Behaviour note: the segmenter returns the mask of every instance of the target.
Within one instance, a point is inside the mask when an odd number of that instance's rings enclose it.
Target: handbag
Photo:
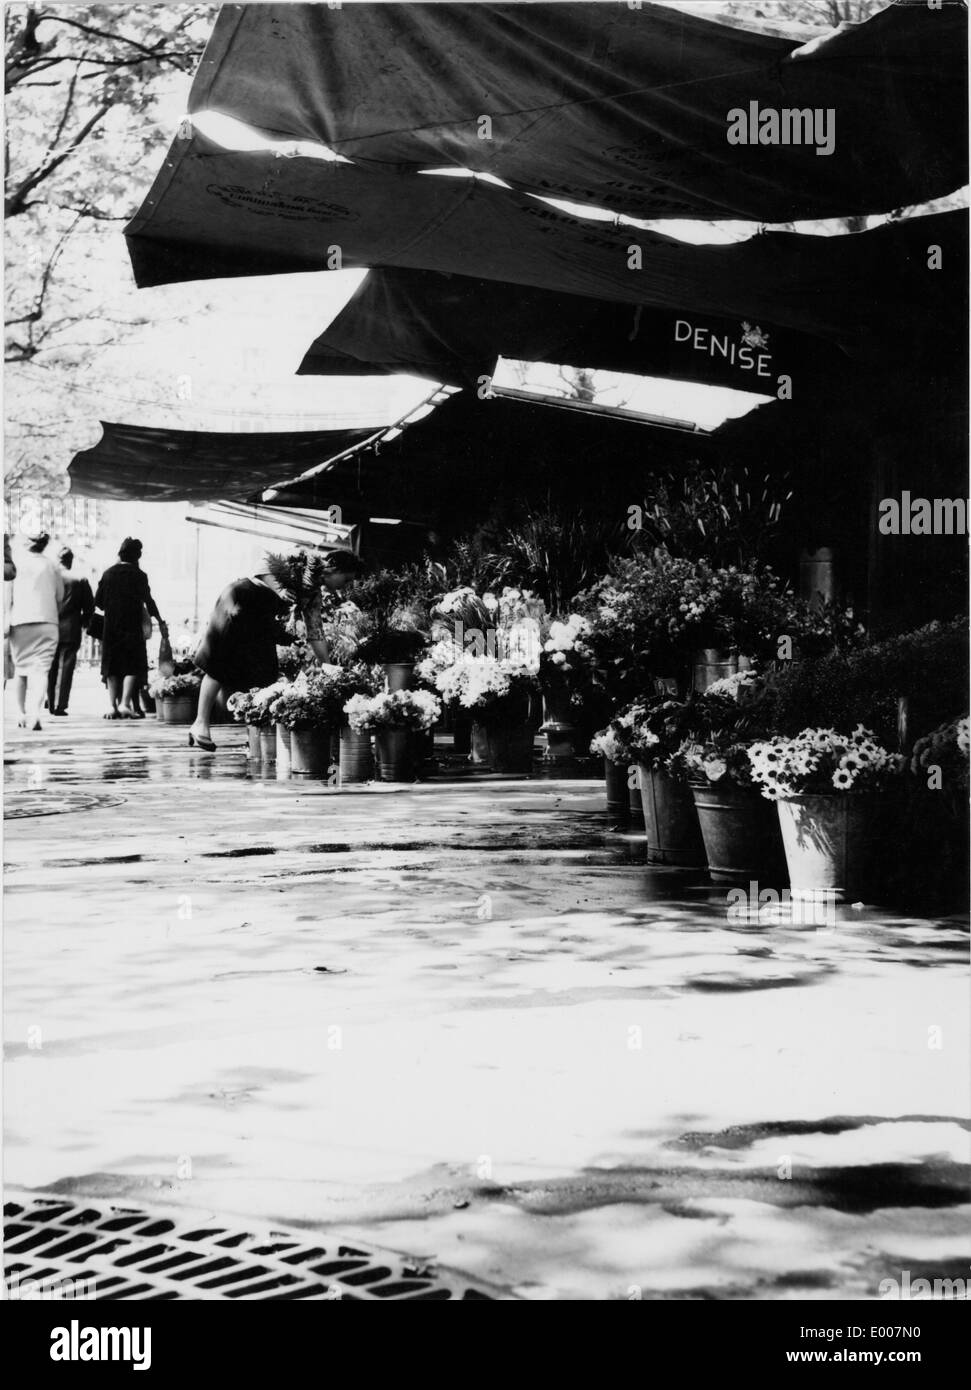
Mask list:
[[[104,615],[99,612],[94,612],[89,620],[87,629],[89,636],[98,641],[103,640],[104,632]]]
[[[174,660],[171,645],[167,633],[163,632],[160,642],[157,666],[160,677],[167,678],[174,674]]]
[[[152,619],[148,611],[147,606],[143,605],[141,618],[142,626],[142,635],[144,640],[147,641],[151,639],[153,631]]]

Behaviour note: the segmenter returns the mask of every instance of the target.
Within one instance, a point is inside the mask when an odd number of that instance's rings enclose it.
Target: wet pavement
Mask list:
[[[6,1182],[14,1186],[150,1203],[336,1231],[461,1270],[531,1298],[878,1298],[881,1279],[967,1276],[969,1251],[967,924],[842,908],[834,929],[730,922],[725,893],[699,875],[645,867],[642,840],[611,828],[598,781],[485,778],[347,789],[251,771],[240,729],[217,728],[215,758],[188,748],[185,729],[99,719],[86,690],[71,717],[28,735],[7,724],[5,854]]]

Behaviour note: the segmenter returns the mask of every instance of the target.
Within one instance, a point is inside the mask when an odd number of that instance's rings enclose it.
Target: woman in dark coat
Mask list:
[[[199,698],[197,716],[189,734],[190,745],[214,753],[210,724],[212,711],[218,699],[223,704],[230,693],[264,687],[280,678],[276,647],[293,641],[282,625],[291,608],[271,574],[260,571],[252,577],[234,581],[220,594],[194,659],[197,667],[204,672]],[[344,587],[363,567],[358,557],[349,552],[336,551],[327,556],[326,588],[334,590]],[[310,645],[320,660],[327,661],[330,652],[319,627],[319,600],[305,617]]]
[[[119,563],[108,568],[101,577],[95,596],[95,607],[104,611],[101,663],[101,676],[107,687],[110,704],[107,719],[144,717],[136,704],[138,692],[147,679],[147,652],[143,626],[145,611],[157,620],[164,635],[167,629],[151,593],[148,577],[139,567],[143,544],[137,538],[126,538],[119,550]]]

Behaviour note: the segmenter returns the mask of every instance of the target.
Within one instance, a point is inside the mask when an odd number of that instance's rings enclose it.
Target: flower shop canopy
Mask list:
[[[869,498],[880,468],[893,467],[900,487],[937,487],[941,496],[960,496],[967,467],[967,351],[945,351],[937,370],[878,377],[878,390],[861,402],[861,379],[852,374],[832,383],[823,403],[808,393],[766,404],[709,432],[691,432],[519,398],[481,399],[475,390],[460,391],[418,422],[385,432],[303,478],[274,479],[274,494],[281,504],[314,507],[340,506],[345,524],[380,513],[444,532],[472,529],[490,514],[505,509],[512,525],[521,520],[525,506],[557,503],[616,517],[622,525],[630,505],[639,502],[652,472],[680,469],[691,462],[747,464],[759,472],[788,473],[802,484],[800,504],[809,530],[854,532],[871,505]]]
[[[329,269],[337,247],[344,267],[394,266],[469,276],[618,303],[774,325],[827,339],[855,356],[891,343],[910,314],[947,311],[956,292],[953,276],[927,274],[927,243],[944,245],[944,267],[956,270],[966,244],[966,213],[960,211],[909,219],[856,235],[825,237],[769,232],[732,245],[692,245],[658,233],[573,217],[533,198],[469,179],[421,175],[409,178],[303,156],[281,158],[265,152],[227,151],[196,131],[189,139],[177,142],[139,213],[125,230],[138,284],[148,285],[203,278]],[[637,246],[638,268],[631,268],[632,246]]]
[[[402,269],[373,269],[342,311],[310,346],[297,372],[302,375],[342,375],[406,372],[454,385],[475,385],[482,374],[491,374],[499,355],[518,360],[551,362],[762,391],[783,372],[795,381],[820,380],[846,370],[847,358],[838,348],[808,335],[781,328],[763,315],[758,322],[652,309],[461,276]],[[892,348],[898,337],[870,343],[873,351]]]
[[[733,217],[771,221],[883,212],[950,193],[966,183],[966,9],[952,2],[932,10],[924,0],[900,0],[862,24],[845,24],[806,43],[679,12],[666,6],[592,3],[272,4],[223,6],[193,86],[189,111],[216,110],[276,136],[319,142],[366,169],[397,174],[447,167],[491,174],[522,193],[561,198],[640,217]],[[832,120],[834,140],[818,152],[798,118],[817,113]],[[747,144],[728,143],[729,113],[745,115]],[[786,112],[797,117],[786,143]]]
[[[388,432],[300,479],[274,479],[273,491],[280,504],[340,508],[346,523],[377,513],[444,532],[472,529],[499,505],[516,517],[526,500],[585,496],[599,507],[607,496],[617,494],[616,516],[623,518],[627,502],[640,500],[631,483],[652,470],[708,454],[719,434],[684,432],[618,416],[552,406],[547,403],[499,397],[482,400],[473,389],[455,394],[418,423]]]
[[[272,477],[304,469],[329,458],[375,434],[375,429],[272,433],[199,432],[102,422],[103,437],[94,447],[77,453],[68,468],[72,493],[108,499],[134,499],[150,501],[204,501],[227,497],[243,499],[268,486]]]

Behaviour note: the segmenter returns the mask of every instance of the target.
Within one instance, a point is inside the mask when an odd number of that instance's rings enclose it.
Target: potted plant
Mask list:
[[[262,750],[259,725],[251,720],[253,709],[253,691],[238,691],[230,695],[227,700],[227,710],[235,721],[246,725],[248,739],[247,756],[252,760],[259,763],[262,759]]]
[[[629,731],[622,728],[617,720],[612,720],[607,726],[596,733],[590,743],[590,752],[603,757],[605,773],[607,808],[608,812],[622,820],[629,819],[631,810],[630,789],[630,769],[634,761],[629,740]],[[640,793],[638,784],[637,789],[639,799]]]
[[[578,655],[589,663],[592,680],[619,703],[634,698],[658,678],[674,681],[682,692],[700,691],[751,662],[776,658],[780,636],[790,636],[795,645],[802,631],[814,630],[821,620],[798,602],[772,570],[754,560],[743,566],[714,566],[706,560],[673,557],[662,546],[652,552],[617,561],[608,575],[579,597],[575,606],[590,626],[578,642]]]
[[[195,719],[202,676],[196,669],[156,679],[150,688],[150,694],[158,703],[162,722],[170,724],[191,725]]]
[[[584,640],[589,636],[589,622],[579,613],[570,613],[565,620],[554,620],[550,625],[541,656],[539,673],[544,703],[544,722],[539,731],[546,734],[548,746],[543,760],[555,763],[568,763],[575,760],[576,719],[581,716],[584,690],[587,680]]]
[[[346,599],[336,614],[339,640],[347,645],[357,660],[368,664],[381,663],[384,667],[388,690],[404,689],[410,687],[414,664],[425,647],[430,629],[428,610],[420,592],[420,575],[414,566],[398,572],[385,569],[356,579],[347,592]]]
[[[472,718],[472,744],[474,760],[482,760],[496,772],[529,772],[532,767],[534,725],[531,721],[533,702],[539,690],[535,670],[515,659],[463,654],[435,678],[435,687],[444,703],[470,711]]]
[[[777,815],[754,783],[748,749],[764,732],[761,721],[764,709],[765,682],[752,671],[744,671],[714,683],[693,703],[693,732],[683,748],[683,760],[698,816],[711,878],[716,882],[748,882],[761,879],[770,884],[779,884],[785,875],[785,861]]]
[[[298,775],[326,776],[331,764],[331,735],[335,720],[335,713],[326,700],[320,699],[307,672],[301,672],[294,680],[288,681],[270,703],[268,713],[275,726],[276,738],[276,758],[278,772],[291,772]]]
[[[361,689],[361,681],[354,671],[328,664],[304,670],[276,696],[270,707],[270,713],[278,728],[286,730],[289,736],[290,771],[297,775],[324,776],[332,771],[335,736],[341,727],[345,702]]]
[[[274,701],[286,688],[289,683],[285,678],[281,678],[268,686],[254,689],[249,692],[250,699],[246,719],[247,725],[257,728],[260,744],[261,759],[264,764],[275,765],[277,754],[277,741],[274,721],[271,709]]]
[[[629,731],[631,751],[637,764],[646,834],[648,863],[701,868],[706,862],[695,805],[685,777],[684,746],[692,728],[693,701],[658,696],[631,706],[617,717],[621,727]]]
[[[480,596],[468,586],[439,597],[432,609],[434,643],[416,670],[417,676],[434,688],[448,708],[472,715],[471,754],[473,763],[484,764],[499,772],[530,772],[532,767],[536,704],[539,693],[539,672],[545,608],[531,593],[506,586],[498,596],[488,592]]]
[[[881,801],[898,781],[905,759],[881,746],[871,732],[859,724],[851,734],[842,734],[833,729],[810,727],[791,737],[782,736],[755,743],[747,751],[754,780],[765,797],[776,802],[793,898],[833,901],[854,900],[871,894],[876,884],[875,867],[882,846],[885,854],[884,825],[880,813]]]
[[[969,719],[966,715],[946,720],[914,743],[910,758],[900,821],[896,828],[898,843],[906,847],[907,852],[889,865],[886,886],[894,901],[920,913],[967,913],[969,873]]]
[[[441,715],[441,704],[430,692],[418,690],[404,690],[373,695],[357,694],[345,703],[344,708],[351,729],[360,733],[374,733],[380,781],[414,781],[416,777],[415,734],[429,730]]]
[[[351,727],[342,705],[340,717],[338,755],[340,785],[368,782],[374,777],[374,760],[371,731],[357,730]],[[384,670],[378,665],[368,666],[363,663],[354,663],[344,668],[343,698],[344,703],[354,695],[374,695],[382,688],[384,681]]]

